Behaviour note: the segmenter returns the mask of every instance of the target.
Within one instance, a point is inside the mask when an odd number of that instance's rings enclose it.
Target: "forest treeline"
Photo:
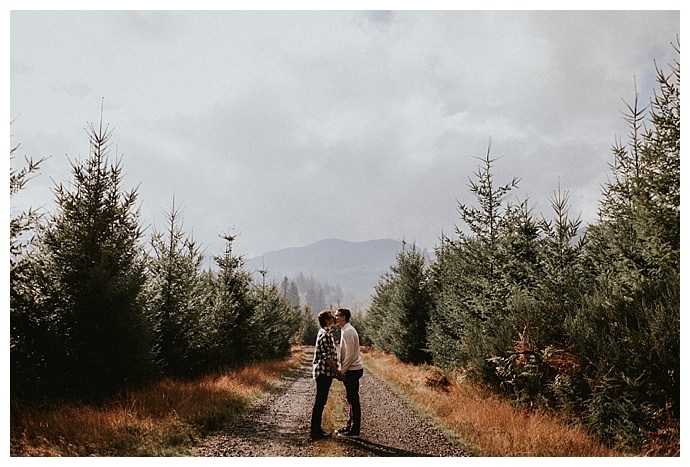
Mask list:
[[[356,317],[362,340],[389,352],[406,362],[431,363],[458,377],[471,378],[496,388],[521,407],[557,411],[569,419],[581,421],[599,440],[634,452],[642,450],[650,434],[678,436],[680,419],[680,67],[679,58],[666,71],[657,67],[657,88],[648,106],[635,101],[627,109],[628,139],[614,142],[610,177],[601,194],[598,220],[589,226],[569,216],[568,192],[558,187],[551,199],[552,216],[536,218],[527,200],[514,203],[512,194],[520,188],[517,177],[502,185],[495,180],[490,146],[468,185],[477,205],[457,205],[465,230],[457,228],[454,236],[443,236],[431,262],[414,246],[405,245],[388,273],[382,276],[366,314]],[[299,296],[320,291],[301,291],[287,278],[279,284],[255,281],[233,249],[234,237],[223,234],[225,251],[213,257],[216,268],[207,270],[201,247],[184,231],[179,210],[173,201],[164,230],[144,236],[137,207],[138,191],[123,189],[121,160],[109,157],[111,130],[102,123],[88,127],[91,150],[85,162],[72,162],[72,181],[54,187],[56,211],[46,215],[30,209],[10,219],[10,398],[33,400],[72,398],[94,401],[163,377],[191,378],[260,360],[287,356],[292,343],[312,344],[317,331],[314,312]],[[42,163],[28,158],[24,167],[10,171],[10,197],[25,188]],[[9,149],[13,158],[19,145]]]
[[[630,131],[627,141],[615,141],[609,179],[602,189],[597,222],[587,226],[569,215],[568,193],[559,187],[550,200],[552,216],[535,217],[527,201],[511,202],[511,194],[520,187],[518,178],[501,185],[495,180],[490,149],[468,183],[476,205],[459,204],[458,211],[466,230],[456,229],[454,238],[444,237],[430,265],[413,245],[404,247],[375,290],[363,330],[376,346],[407,362],[430,362],[444,369],[485,383],[514,400],[519,407],[556,410],[569,420],[580,420],[600,441],[638,453],[650,437],[678,435],[680,419],[680,56],[667,72],[657,67],[657,85],[649,105],[642,107],[636,98],[623,115]]]
[[[122,163],[109,157],[111,131],[102,123],[89,126],[90,154],[85,162],[72,163],[72,181],[55,187],[56,212],[47,216],[31,209],[10,219],[10,375],[11,397],[32,400],[67,398],[94,401],[163,377],[190,378],[261,360],[288,356],[292,344],[317,334],[315,319],[308,306],[299,307],[299,294],[293,281],[277,285],[253,280],[253,274],[245,270],[243,259],[232,251],[234,237],[224,234],[225,250],[213,258],[216,268],[202,269],[206,261],[199,245],[183,230],[181,217],[174,201],[164,231],[154,230],[146,240],[140,224],[136,190],[125,191],[122,186]],[[10,197],[24,189],[43,161],[27,158],[24,167],[10,171]],[[9,149],[13,158],[19,146]]]

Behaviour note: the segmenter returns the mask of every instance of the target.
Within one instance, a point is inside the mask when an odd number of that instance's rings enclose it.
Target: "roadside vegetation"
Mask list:
[[[192,448],[206,435],[217,430],[248,408],[261,396],[275,387],[283,377],[300,366],[303,350],[295,346],[289,358],[263,361],[232,370],[187,381],[166,378],[143,388],[120,395],[98,403],[55,401],[45,404],[12,402],[12,411],[10,449],[10,456],[188,456]]]
[[[582,427],[567,423],[552,414],[516,407],[510,400],[498,396],[490,389],[464,379],[458,375],[449,379],[437,368],[427,365],[415,365],[401,362],[390,354],[375,350],[364,354],[367,368],[381,379],[388,382],[396,392],[449,436],[476,456],[507,457],[587,457],[620,456],[620,452],[606,447],[594,440]]]
[[[536,216],[527,198],[516,202],[517,178],[497,183],[490,147],[468,185],[477,203],[457,206],[461,221],[453,236],[444,237],[431,261],[413,246],[405,245],[391,268],[377,286],[362,328],[374,347],[385,350],[405,362],[436,365],[449,379],[459,374],[514,402],[515,406],[531,413],[546,412],[576,422],[600,443],[633,455],[678,456],[680,450],[680,65],[677,61],[666,69],[656,68],[658,86],[647,106],[636,96],[623,115],[629,128],[627,139],[614,142],[610,177],[603,187],[598,219],[589,226],[570,216],[569,193],[555,186],[550,215]],[[515,443],[516,452],[530,451],[529,444]]]
[[[289,358],[252,364],[217,375],[203,377],[190,381],[167,379],[97,404],[80,402],[12,405],[10,455],[38,457],[93,456],[125,457],[138,456],[187,456],[204,437],[220,429],[244,411],[250,409],[255,401],[273,389],[283,377],[304,364],[304,347],[295,346]],[[439,369],[426,365],[407,364],[382,351],[364,350],[365,362],[368,370],[388,383],[419,412],[476,456],[530,456],[537,457],[582,456],[586,457],[619,456],[619,452],[598,444],[580,428],[568,424],[551,415],[515,408],[510,401],[498,397],[488,389],[466,381],[441,379]],[[335,429],[341,425],[345,411],[343,386],[335,384],[324,412],[324,427]],[[341,445],[331,439],[317,445],[317,456],[341,456]]]

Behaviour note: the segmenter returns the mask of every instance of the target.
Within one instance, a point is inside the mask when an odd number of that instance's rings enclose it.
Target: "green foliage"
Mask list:
[[[60,185],[55,190],[59,210],[42,231],[30,264],[25,270],[30,276],[27,284],[33,285],[37,298],[21,307],[31,315],[32,333],[21,337],[40,335],[41,339],[29,338],[35,347],[25,350],[37,360],[46,371],[35,374],[44,384],[50,395],[97,397],[146,380],[151,373],[151,360],[148,323],[143,312],[141,298],[144,276],[144,254],[139,242],[142,235],[138,223],[138,213],[134,208],[137,198],[135,190],[125,194],[121,188],[121,167],[119,162],[111,165],[107,156],[109,135],[107,128],[90,126],[91,155],[85,162],[72,164],[74,179],[70,188]]]
[[[158,364],[165,375],[182,377],[195,375],[198,371],[199,345],[200,337],[205,331],[199,327],[200,317],[206,311],[210,289],[204,286],[200,273],[204,258],[195,242],[182,231],[180,214],[174,205],[168,216],[168,228],[164,234],[154,229],[151,237],[152,257],[148,265],[146,289],[146,307],[152,323],[155,341],[154,347]]]
[[[206,358],[205,367],[206,371],[239,366],[248,362],[283,357],[289,355],[290,346],[297,338],[301,324],[301,319],[296,307],[291,305],[275,284],[265,284],[255,285],[252,281],[251,274],[245,270],[242,258],[233,254],[232,247],[234,237],[225,235],[226,247],[224,255],[214,257],[219,268],[217,274],[209,274],[206,279],[211,289],[207,311],[200,313],[202,323],[199,328],[205,334],[198,342]]]
[[[11,268],[19,258],[25,251],[29,241],[24,235],[33,230],[39,223],[41,216],[37,210],[30,208],[26,211],[23,211],[16,215],[10,218],[10,254],[11,260],[10,264]],[[42,158],[36,161],[29,157],[24,157],[25,165],[19,168],[11,169],[10,174],[10,199],[24,189],[35,173],[40,169],[40,166],[47,158]],[[19,150],[20,146],[16,145],[10,149],[10,160],[14,160],[14,153]]]
[[[267,285],[263,284],[254,288],[255,305],[251,329],[251,345],[248,351],[251,360],[258,360],[280,358],[288,356],[290,352],[290,347],[294,342],[301,326],[300,314],[297,308],[290,304],[275,284]]]
[[[31,234],[38,225],[40,216],[36,210],[30,209],[10,218],[10,365],[11,376],[10,383],[12,392],[42,393],[46,386],[34,376],[40,371],[45,372],[47,355],[45,342],[51,342],[55,348],[57,343],[51,338],[57,333],[41,323],[40,304],[46,297],[40,291],[41,276],[32,252],[26,250],[32,239]],[[44,159],[35,162],[31,158],[25,157],[25,165],[20,168],[10,170],[10,198],[24,189],[31,178],[39,169]],[[10,160],[14,159],[15,152],[21,147],[16,145],[10,149]]]
[[[644,410],[637,399],[637,395],[640,391],[641,380],[632,380],[623,374],[621,378],[604,378],[594,387],[589,408],[584,420],[585,424],[592,432],[596,434],[603,443],[633,452],[638,452],[642,446],[643,442]]]
[[[427,328],[427,342],[434,363],[446,368],[459,368],[513,396],[517,403],[556,408],[568,415],[580,416],[595,435],[634,452],[642,447],[645,436],[659,427],[660,420],[679,417],[680,327],[680,68],[677,62],[668,74],[657,68],[659,90],[655,93],[648,111],[636,102],[628,107],[629,143],[614,145],[611,179],[604,187],[599,221],[582,232],[580,220],[568,216],[568,194],[560,190],[550,199],[554,218],[534,221],[525,202],[514,206],[505,202],[510,191],[517,186],[517,180],[497,188],[493,182],[492,161],[488,155],[468,187],[477,199],[477,207],[459,206],[460,215],[470,232],[456,231],[457,239],[443,238],[429,273],[435,300]],[[381,293],[380,301],[391,302],[390,294]],[[388,277],[379,285],[385,293]]]
[[[519,180],[513,179],[503,186],[496,186],[492,169],[494,161],[488,151],[475,175],[477,180],[470,180],[469,187],[477,199],[478,208],[459,204],[460,216],[470,230],[470,235],[456,229],[457,240],[443,239],[442,245],[437,251],[437,259],[432,269],[436,305],[430,314],[428,338],[429,350],[435,362],[446,368],[461,366],[481,379],[493,380],[496,372],[486,358],[504,353],[511,344],[509,299],[511,290],[522,285],[529,286],[534,253],[532,247],[535,235],[535,228],[524,203],[516,206],[507,202],[508,194],[517,187]]]
[[[464,347],[466,341],[463,336],[467,328],[472,322],[463,318],[469,305],[469,301],[463,291],[468,290],[471,285],[469,270],[471,268],[457,243],[447,238],[443,238],[441,246],[436,249],[436,260],[431,266],[429,271],[435,303],[431,309],[427,329],[427,345],[434,363],[444,368],[451,369],[457,367],[463,367],[469,364]],[[472,239],[468,239],[468,243],[472,243]],[[467,270],[467,275],[462,271]]]
[[[572,220],[568,217],[568,194],[559,191],[550,199],[554,217],[551,221],[544,218],[535,224],[523,211],[522,217],[517,217],[506,238],[516,237],[516,231],[521,241],[510,241],[511,249],[506,259],[507,263],[518,262],[509,269],[519,270],[521,275],[509,274],[510,294],[508,300],[507,331],[513,341],[508,349],[489,358],[494,365],[500,388],[513,395],[518,403],[525,404],[547,406],[573,411],[580,405],[578,399],[584,394],[579,363],[570,350],[565,324],[573,316],[580,304],[583,286],[590,282],[588,273],[583,267],[583,247],[586,241],[581,237],[578,241],[580,219]]]
[[[550,221],[543,217],[538,224],[540,238],[537,254],[540,268],[533,295],[537,315],[530,328],[531,335],[540,349],[552,344],[567,349],[568,341],[563,324],[573,315],[580,305],[583,292],[592,286],[592,278],[584,263],[584,249],[587,242],[585,234],[581,235],[581,218],[571,219],[569,215],[569,193],[561,191],[560,188],[550,199],[553,217]]]
[[[320,329],[316,315],[307,304],[298,314],[298,319],[299,327],[297,337],[297,342],[303,345],[314,345],[319,329]]]
[[[243,258],[233,255],[232,248],[233,237],[225,234],[226,246],[224,254],[214,257],[219,269],[215,282],[215,287],[208,329],[210,343],[210,352],[214,359],[219,365],[236,366],[248,360],[249,353],[252,342],[250,338],[252,316],[254,303],[251,293],[251,275],[243,269]]]
[[[389,272],[382,277],[382,281],[376,287],[366,322],[366,334],[376,346],[393,354],[403,362],[420,363],[430,360],[426,350],[426,326],[433,303],[429,284],[425,256],[413,246],[408,250],[403,243],[403,250],[397,254],[396,264],[391,267]]]
[[[352,312],[350,323],[357,329],[360,345],[363,346],[375,346],[370,336],[368,313],[366,310],[356,310]],[[337,327],[332,328],[332,333],[337,343],[340,339],[340,329]]]
[[[674,417],[680,417],[680,278],[669,276],[652,288],[640,290],[628,301],[620,300],[614,288],[607,291],[598,286],[596,293],[585,299],[581,310],[569,324],[574,349],[586,363],[585,372],[591,387],[591,397],[587,409],[591,430],[602,440],[611,439],[610,429],[600,420],[615,416],[617,425],[624,426],[634,425],[636,429],[628,429],[616,435],[624,445],[638,446],[643,440],[645,424],[650,422],[639,414],[640,407],[648,408],[645,414],[663,411]],[[601,411],[608,407],[616,412],[609,414]],[[632,412],[628,405],[636,406],[636,411]],[[617,400],[622,400],[626,405],[620,406]],[[625,418],[632,413],[636,419]]]
[[[198,245],[183,233],[179,213],[173,204],[166,232],[152,231],[151,254],[147,256],[139,242],[142,236],[138,221],[136,190],[125,194],[121,189],[121,163],[110,164],[107,155],[110,133],[101,127],[90,130],[92,154],[85,162],[73,164],[74,181],[70,187],[58,186],[55,190],[59,212],[48,219],[32,249],[27,251],[21,237],[38,218],[24,215],[13,220],[11,240],[11,368],[13,397],[63,397],[100,398],[157,376],[190,377],[253,361],[287,356],[303,322],[298,311],[274,285],[253,285],[250,274],[243,269],[243,260],[232,252],[233,237],[224,236],[227,242],[225,253],[215,258],[219,271],[200,271],[204,260]],[[11,172],[11,193],[16,193],[39,166],[28,160],[29,167]],[[296,288],[292,283],[290,298],[300,300]]]
[[[596,281],[577,314],[568,324],[572,345],[583,356],[592,393],[588,412],[593,432],[603,439],[615,436],[624,445],[639,446],[644,435],[641,429],[649,414],[664,409],[674,416],[679,416],[680,398],[679,379],[680,367],[680,65],[676,62],[669,76],[657,68],[657,78],[660,88],[655,94],[649,109],[640,109],[637,100],[627,108],[626,120],[630,128],[629,143],[625,145],[619,142],[615,145],[611,179],[605,186],[600,208],[600,221],[589,229],[590,242],[587,249],[587,261]],[[642,413],[640,407],[649,408]]]
[[[62,384],[64,366],[67,353],[61,317],[56,306],[58,291],[51,279],[45,256],[31,252],[12,265],[10,272],[10,381],[11,393],[27,399],[43,397],[54,393],[58,384]]]

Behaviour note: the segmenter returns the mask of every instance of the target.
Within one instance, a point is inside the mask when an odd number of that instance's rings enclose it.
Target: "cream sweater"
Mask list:
[[[340,350],[339,358],[341,371],[345,372],[347,371],[363,369],[363,362],[360,354],[359,345],[359,339],[357,331],[350,323],[346,323],[341,329]]]

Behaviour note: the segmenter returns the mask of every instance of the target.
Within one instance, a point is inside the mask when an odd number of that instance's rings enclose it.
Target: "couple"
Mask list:
[[[359,350],[359,339],[357,331],[350,323],[351,313],[349,309],[340,308],[334,313],[330,310],[321,311],[318,315],[320,329],[317,335],[313,363],[313,377],[316,382],[316,396],[311,418],[310,437],[314,440],[330,436],[321,429],[322,414],[327,401],[329,391],[334,377],[343,382],[346,390],[346,396],[349,408],[349,418],[346,427],[339,429],[337,434],[344,437],[357,438],[360,432],[361,412],[359,394],[359,380],[363,374],[363,364]],[[334,323],[341,329],[339,360],[334,341],[330,331]]]

